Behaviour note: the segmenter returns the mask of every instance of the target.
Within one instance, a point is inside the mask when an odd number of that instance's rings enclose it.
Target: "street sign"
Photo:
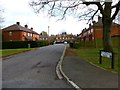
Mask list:
[[[109,58],[112,58],[112,53],[110,52],[101,51],[101,56]]]
[[[110,58],[111,60],[111,68],[114,69],[114,53],[112,52],[107,52],[103,50],[100,50],[100,64],[102,64],[102,57]]]

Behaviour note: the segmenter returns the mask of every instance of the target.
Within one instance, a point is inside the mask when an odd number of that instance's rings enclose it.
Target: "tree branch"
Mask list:
[[[116,8],[115,12],[112,17],[112,20],[114,20],[120,10],[120,1],[115,5],[110,8]]]
[[[49,11],[50,11],[50,14],[54,13],[53,12],[53,10],[55,6],[55,2],[54,0],[52,7]]]
[[[64,18],[66,13],[68,10],[68,9],[74,12],[75,10],[79,9],[80,4],[84,4],[88,6],[89,5],[96,5],[98,8],[98,10],[94,11],[96,12],[91,11],[87,10],[90,11],[80,16],[79,17],[79,18],[83,16],[87,16],[87,18],[90,13],[91,15],[91,16],[88,21],[89,22],[92,18],[92,21],[94,17],[98,12],[100,9],[100,13],[104,16],[105,14],[103,5],[105,4],[105,1],[102,5],[101,2],[88,2],[90,1],[86,2],[85,0],[78,0],[73,2],[69,1],[69,0],[67,1],[72,3],[66,3],[66,1],[59,0],[43,0],[35,1],[33,0],[30,4],[30,6],[35,7],[34,9],[39,13],[39,12],[43,7],[44,9],[46,5],[50,5],[50,6],[49,10],[47,7],[48,11],[48,13],[52,15],[51,16],[55,15],[56,14],[52,11],[56,10],[60,10],[60,12],[61,12],[63,16],[62,19]],[[118,13],[120,9],[120,0],[118,3],[113,6],[111,6],[111,10],[112,8],[116,8],[116,10],[112,17],[111,16],[112,20],[115,19],[115,18]],[[99,1],[101,0],[97,0]],[[58,4],[57,2],[58,1]]]
[[[91,19],[92,21],[95,15],[96,15],[99,10],[98,9],[88,21],[88,24]]]
[[[116,7],[116,10],[112,17],[112,20],[114,20],[118,13],[120,9],[120,7]]]
[[[78,6],[83,3],[79,2],[81,1],[77,2],[77,5],[76,3],[75,5],[76,2],[73,2],[71,5],[67,6],[62,6],[62,8],[73,8]]]
[[[82,16],[86,16],[92,13],[93,12],[95,11],[93,10],[91,11],[89,11],[89,12],[79,16],[80,19]]]
[[[111,7],[112,8],[120,7],[120,0],[118,3]]]
[[[99,10],[100,10],[101,14],[104,14],[102,4],[101,6],[100,2],[83,2],[83,4],[87,5],[87,6],[92,4],[97,5]]]
[[[64,12],[63,13],[63,14],[61,19],[58,20],[63,20],[65,17],[66,13],[69,8],[66,8]]]

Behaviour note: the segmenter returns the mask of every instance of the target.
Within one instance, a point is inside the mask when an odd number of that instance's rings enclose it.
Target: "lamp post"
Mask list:
[[[50,42],[49,31],[50,26],[48,26],[48,42],[50,46]]]
[[[49,30],[50,26],[48,26],[48,37],[49,35]]]

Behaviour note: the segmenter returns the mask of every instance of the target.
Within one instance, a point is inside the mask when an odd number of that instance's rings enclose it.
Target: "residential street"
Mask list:
[[[55,71],[56,65],[59,60],[59,59],[62,54],[64,49],[64,45],[60,44],[57,45],[49,46],[41,48],[39,48],[36,50],[31,51],[15,55],[10,58],[3,60],[2,65],[3,84],[3,88],[72,88],[63,80],[58,80]]]

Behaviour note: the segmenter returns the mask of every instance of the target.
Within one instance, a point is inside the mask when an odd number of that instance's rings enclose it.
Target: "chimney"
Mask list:
[[[89,27],[91,27],[91,24],[89,24]]]
[[[28,28],[28,25],[25,25],[25,28]]]
[[[92,21],[93,25],[97,22],[93,21]]]
[[[31,27],[32,32],[33,31],[33,27]]]
[[[20,25],[20,22],[16,22],[17,25]]]

